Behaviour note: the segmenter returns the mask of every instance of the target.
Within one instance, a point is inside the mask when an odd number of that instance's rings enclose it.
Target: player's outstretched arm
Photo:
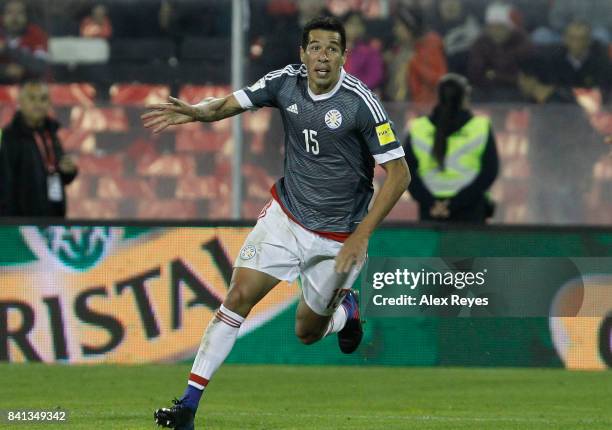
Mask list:
[[[336,271],[339,273],[348,273],[354,264],[361,264],[365,257],[367,250],[369,238],[375,229],[391,210],[403,193],[406,191],[410,181],[410,173],[404,157],[392,160],[381,165],[386,172],[387,175],[381,188],[368,214],[362,221],[354,232],[348,237],[336,258]]]
[[[170,126],[174,126],[196,121],[205,122],[214,122],[244,112],[244,110],[236,99],[232,93],[225,97],[217,99],[213,98],[208,98],[197,104],[193,105],[174,97],[169,97],[169,103],[164,103],[152,104],[146,106],[147,112],[141,116],[144,127],[152,129],[153,133],[158,133]]]

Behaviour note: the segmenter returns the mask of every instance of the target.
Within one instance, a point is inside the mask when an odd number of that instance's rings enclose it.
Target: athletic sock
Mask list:
[[[188,384],[183,395],[180,400],[182,401],[184,405],[193,410],[196,411],[201,397],[204,391],[199,389],[193,386]]]
[[[343,329],[345,325],[348,318],[348,311],[344,305],[345,304],[341,304],[335,311],[330,320],[323,337],[330,335],[328,334],[336,333]]]
[[[235,342],[240,327],[245,318],[221,306],[209,324],[203,337],[191,370],[188,382],[188,386],[182,399],[185,405],[195,411],[196,410],[203,391],[213,375],[229,354]]]

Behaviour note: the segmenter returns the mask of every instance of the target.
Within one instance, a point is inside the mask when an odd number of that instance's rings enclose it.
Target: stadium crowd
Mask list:
[[[612,82],[611,54],[612,3],[593,0],[516,0],[501,2],[482,0],[253,0],[248,3],[248,30],[246,34],[249,63],[249,79],[256,79],[266,72],[296,61],[300,26],[313,16],[324,14],[339,16],[347,27],[350,51],[346,68],[373,89],[385,100],[431,104],[435,100],[435,82],[448,71],[466,75],[475,89],[474,101],[515,102],[533,98],[526,77],[533,77],[548,85],[567,88],[598,88],[605,102],[609,101]],[[14,83],[37,73],[58,81],[141,81],[165,83],[169,81],[220,84],[228,81],[231,19],[231,1],[162,0],[158,1],[66,0],[27,3],[23,0],[8,0],[3,3],[2,36],[0,42],[1,80]],[[48,53],[48,40],[67,36],[106,39],[111,52],[102,64],[79,67],[79,53],[75,52],[72,64],[56,64]]]
[[[497,204],[495,222],[612,223],[612,162],[602,136],[612,134],[611,94],[612,86],[612,2],[590,0],[253,0],[245,2],[245,80],[252,83],[268,72],[298,61],[300,27],[315,15],[335,15],[346,24],[348,52],[345,68],[379,95],[404,136],[412,119],[429,114],[436,101],[436,85],[444,74],[452,72],[468,77],[475,114],[490,117],[496,131],[501,170],[491,193]],[[231,0],[2,0],[0,8],[0,128],[9,124],[19,101],[13,85],[37,77],[49,82],[53,115],[64,127],[58,133],[67,151],[76,156],[80,175],[68,189],[68,216],[83,218],[229,218],[231,204],[231,130],[227,124],[198,125],[182,130],[172,130],[152,139],[136,121],[145,104],[175,94],[193,103],[207,97],[226,93],[230,84]],[[244,190],[243,217],[254,218],[269,196],[269,187],[280,173],[283,155],[280,118],[264,109],[244,115],[245,143],[243,161]],[[406,194],[389,218],[396,220],[417,219],[417,208]],[[581,172],[578,179],[567,172]]]

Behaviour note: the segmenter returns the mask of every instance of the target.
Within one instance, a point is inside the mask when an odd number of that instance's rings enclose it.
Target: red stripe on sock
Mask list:
[[[219,320],[230,326],[235,328],[239,328],[240,326],[240,324],[234,322],[221,312],[217,312],[216,317]]]
[[[232,324],[233,325],[237,325],[239,328],[241,323],[243,322],[236,320],[237,319],[231,317],[225,313],[221,312],[221,310],[218,310],[217,312],[217,316],[221,316],[227,321],[231,322]]]
[[[207,386],[209,380],[206,379],[200,376],[193,373],[190,373],[189,380],[193,381],[194,382],[203,386]]]
[[[221,313],[227,318],[236,324],[240,325],[241,323],[241,321],[240,321],[235,318],[230,316],[225,313],[223,313],[219,308],[218,313]]]

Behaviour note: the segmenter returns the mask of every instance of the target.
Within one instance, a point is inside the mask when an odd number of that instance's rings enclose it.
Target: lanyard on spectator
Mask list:
[[[45,131],[41,133],[34,131],[34,137],[38,148],[45,165],[48,174],[53,174],[56,170],[56,162],[52,139],[48,131]]]

